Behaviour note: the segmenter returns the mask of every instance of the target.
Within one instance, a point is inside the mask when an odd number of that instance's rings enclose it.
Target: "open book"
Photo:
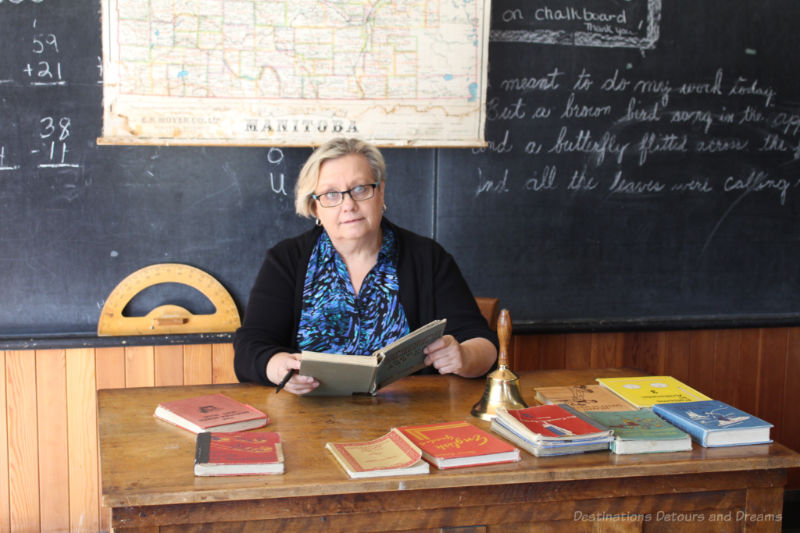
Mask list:
[[[316,378],[321,384],[308,395],[325,395],[329,396],[359,394],[374,394],[381,388],[401,378],[409,375],[425,367],[424,361],[425,357],[424,348],[442,336],[447,321],[443,319],[431,322],[367,356],[347,355],[303,351],[301,355],[301,366],[298,374]]]

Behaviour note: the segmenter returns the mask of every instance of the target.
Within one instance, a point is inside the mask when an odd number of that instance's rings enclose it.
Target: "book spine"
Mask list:
[[[489,428],[492,430],[514,444],[524,449],[533,455],[537,456],[540,454],[537,446],[526,439],[518,435],[501,424],[495,418]]]
[[[196,443],[195,464],[204,464],[208,463],[209,459],[210,450],[211,434],[207,432],[202,432],[197,435]]]

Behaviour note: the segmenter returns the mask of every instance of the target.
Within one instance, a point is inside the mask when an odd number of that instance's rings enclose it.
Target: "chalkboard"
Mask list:
[[[494,0],[485,149],[387,149],[389,217],[400,225],[437,239],[454,254],[476,295],[497,296],[511,312],[515,330],[799,323],[800,205],[800,77],[796,72],[800,4],[794,1],[595,0],[591,1]],[[311,226],[294,214],[291,195],[297,173],[310,148],[132,147],[96,146],[101,130],[102,81],[99,2],[88,0],[0,0],[0,216],[0,338],[92,334],[107,294],[128,274],[153,263],[176,262],[198,266],[221,281],[242,310],[266,248]],[[189,299],[200,313],[203,306],[177,286],[147,294],[133,306],[145,311],[166,298]]]
[[[796,26],[800,19],[800,3],[789,1],[597,1],[575,2],[494,0],[486,131],[489,144],[485,150],[442,150],[437,154],[438,184],[437,238],[458,257],[475,292],[497,294],[515,317],[542,327],[575,328],[717,325],[797,322],[800,310],[800,80],[795,59],[800,49]]]

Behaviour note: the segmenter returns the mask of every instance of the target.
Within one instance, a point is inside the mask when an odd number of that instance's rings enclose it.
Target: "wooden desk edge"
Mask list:
[[[487,485],[514,485],[534,483],[548,483],[567,482],[596,479],[607,479],[607,476],[585,476],[580,479],[569,476],[546,476],[536,477],[525,475],[508,475],[500,479],[496,477],[469,475],[469,480],[462,483],[453,483],[451,479],[439,483],[433,475],[388,477],[372,480],[356,479],[343,479],[341,484],[327,486],[328,490],[320,490],[320,486],[310,485],[302,487],[296,486],[291,490],[283,491],[278,490],[265,479],[265,484],[260,487],[210,490],[204,491],[200,489],[170,493],[159,493],[156,498],[139,495],[123,494],[116,496],[110,494],[104,489],[102,497],[102,505],[107,508],[242,501],[251,500],[276,500],[285,498],[314,497],[355,494],[420,490],[454,489]],[[756,468],[723,468],[698,471],[694,469],[678,470],[670,472],[670,476],[732,472],[745,472],[755,470],[785,471],[789,468],[800,468],[800,458],[786,464],[772,465]],[[634,478],[647,477],[655,474],[655,469],[643,469],[635,466],[626,468],[626,472],[615,472],[615,478]],[[264,478],[269,476],[252,476]]]

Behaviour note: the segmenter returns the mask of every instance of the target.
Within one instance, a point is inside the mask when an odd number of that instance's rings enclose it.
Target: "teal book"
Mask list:
[[[770,432],[772,424],[723,402],[715,400],[655,405],[653,409],[654,413],[691,435],[693,440],[704,447],[733,446],[771,443]]]
[[[686,451],[692,448],[691,439],[689,435],[658,416],[649,409],[641,409],[634,411],[613,411],[609,412],[593,411],[584,413],[614,431],[614,439],[610,445],[611,452],[618,454],[629,454]]]

